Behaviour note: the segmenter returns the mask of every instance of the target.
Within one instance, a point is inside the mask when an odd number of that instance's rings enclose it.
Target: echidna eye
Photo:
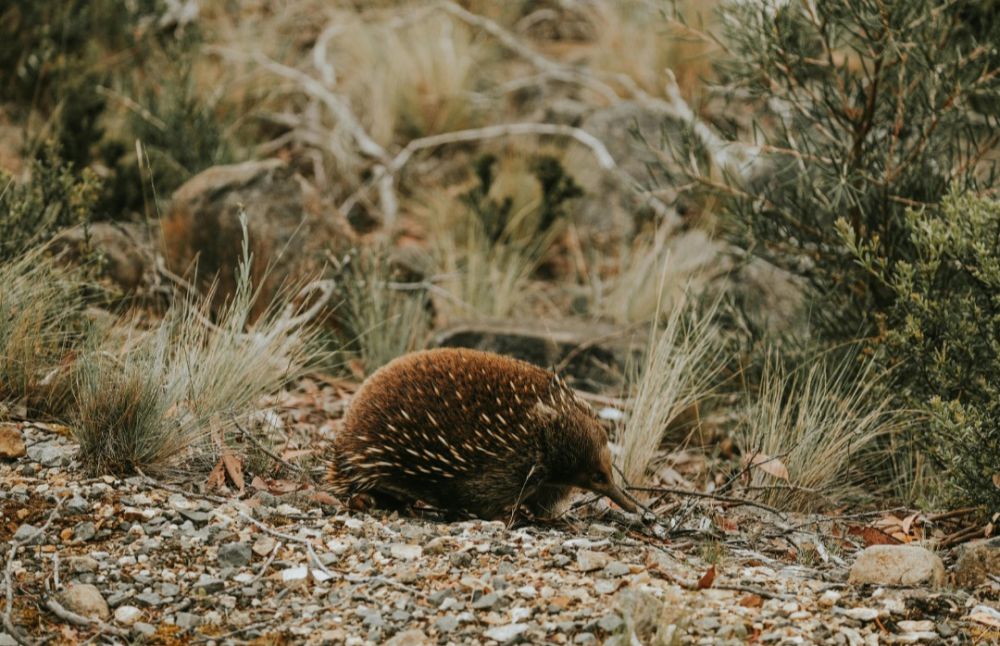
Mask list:
[[[604,473],[598,472],[593,478],[593,482],[596,484],[607,484],[607,478]]]

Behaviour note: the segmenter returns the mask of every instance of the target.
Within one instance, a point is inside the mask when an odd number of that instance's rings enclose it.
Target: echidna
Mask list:
[[[579,399],[556,375],[526,362],[491,353],[462,349],[438,349],[405,355],[380,368],[364,382],[351,403],[342,430],[335,439],[329,477],[335,494],[346,496],[362,493],[406,504],[418,500],[456,516],[469,515],[485,519],[507,518],[520,503],[537,515],[548,517],[576,486],[605,495],[630,512],[636,509],[613,480],[606,433],[590,407]]]

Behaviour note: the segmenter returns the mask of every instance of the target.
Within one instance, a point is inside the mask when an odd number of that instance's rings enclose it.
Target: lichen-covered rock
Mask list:
[[[912,586],[941,586],[944,582],[944,567],[941,558],[925,548],[915,545],[874,545],[865,549],[857,558],[851,568],[848,582],[855,584],[895,585]]]
[[[349,228],[332,207],[325,206],[314,188],[281,160],[272,159],[209,168],[189,180],[175,191],[162,225],[163,236],[162,245],[167,267],[176,274],[184,276],[196,275],[196,283],[204,289],[218,279],[214,302],[219,307],[235,292],[239,262],[242,257],[243,234],[239,213],[245,210],[251,251],[253,255],[252,274],[255,286],[264,283],[253,314],[258,315],[266,308],[282,285],[291,280],[314,276],[324,265],[328,249],[338,250],[353,238]]]
[[[60,596],[60,602],[69,610],[83,616],[105,620],[110,617],[110,611],[107,603],[95,585],[74,583],[67,586]]]

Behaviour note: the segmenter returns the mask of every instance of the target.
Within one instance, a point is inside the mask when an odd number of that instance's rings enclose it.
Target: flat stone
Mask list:
[[[20,431],[16,425],[11,423],[2,423],[0,426],[0,459],[16,459],[26,455],[26,446]]]
[[[125,625],[131,625],[135,623],[142,614],[142,612],[138,607],[127,605],[122,605],[115,610],[114,615],[115,622]]]
[[[601,569],[607,566],[610,559],[607,553],[581,549],[576,554],[577,567],[583,572],[588,572]]]
[[[274,549],[277,543],[275,539],[269,536],[265,535],[258,538],[254,543],[251,548],[254,553],[261,557],[267,557]]]
[[[843,611],[844,615],[856,620],[866,622],[874,621],[879,615],[879,611],[873,608],[858,607],[854,608],[850,608]]]
[[[619,629],[624,623],[623,619],[616,613],[608,613],[598,620],[597,624],[600,629],[608,633],[613,633]]]
[[[444,615],[436,620],[434,625],[435,629],[442,633],[449,633],[453,631],[458,627],[459,623],[458,619],[453,615]]]
[[[12,637],[5,632],[0,632],[0,646],[19,646],[19,643]]]
[[[386,646],[425,646],[431,644],[431,642],[422,630],[416,629],[412,629],[398,633],[386,642]]]
[[[240,567],[246,566],[251,562],[253,553],[249,545],[238,542],[224,544],[218,548],[218,560],[223,566]]]
[[[588,645],[597,644],[598,642],[597,638],[592,633],[588,632],[583,632],[575,635],[573,641],[574,644]]]
[[[514,623],[495,627],[485,631],[484,636],[502,643],[512,640],[518,637],[529,629],[529,625],[524,623]]]
[[[27,545],[38,544],[43,543],[44,535],[40,527],[25,523],[19,526],[15,532],[12,540],[16,543]]]
[[[195,584],[193,588],[196,593],[212,594],[224,590],[226,584],[222,580],[204,574],[203,573]]]
[[[61,602],[68,610],[84,616],[106,620],[110,617],[110,610],[105,600],[98,589],[93,584],[70,583],[60,595]]]
[[[74,526],[73,533],[73,540],[76,542],[85,542],[93,539],[96,535],[96,525],[90,521],[83,521]]]
[[[175,623],[179,628],[188,629],[198,626],[201,622],[201,617],[195,614],[186,612],[178,612],[175,617]]]
[[[606,565],[603,571],[606,576],[611,577],[620,577],[631,573],[630,567],[626,564],[619,561],[612,561]]]
[[[914,587],[921,586],[932,586],[937,587],[943,585],[945,574],[943,562],[937,555],[923,547],[912,545],[874,545],[865,549],[857,558],[851,568],[848,581],[853,584],[898,585]]]
[[[490,609],[494,608],[498,603],[500,599],[497,593],[494,592],[484,595],[472,603],[472,608],[477,610]]]
[[[395,559],[412,560],[420,558],[424,550],[418,545],[412,544],[404,544],[396,543],[391,545],[390,546],[390,553]]]
[[[185,518],[198,525],[204,525],[211,519],[211,515],[205,512],[193,509],[179,509],[178,512]]]
[[[134,630],[139,633],[145,636],[152,636],[156,631],[156,627],[148,623],[142,622],[138,622],[134,624]]]
[[[143,592],[135,596],[135,601],[142,606],[151,607],[160,606],[163,602],[161,596],[154,592]]]
[[[75,574],[96,572],[99,566],[99,562],[95,559],[89,556],[71,556],[67,558],[65,562],[68,569]]]
[[[68,465],[71,460],[73,449],[53,443],[47,442],[42,442],[31,446],[27,448],[27,453],[28,457],[45,467],[56,467]]]
[[[66,504],[65,507],[68,512],[72,514],[82,514],[90,511],[91,505],[86,499],[78,495],[74,495]]]
[[[955,565],[955,582],[958,586],[968,588],[975,588],[989,581],[991,577],[1000,577],[1000,537],[985,539],[970,542],[961,547],[958,552],[958,558]]]

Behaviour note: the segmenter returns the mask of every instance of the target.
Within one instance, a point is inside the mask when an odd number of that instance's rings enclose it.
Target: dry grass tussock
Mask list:
[[[276,303],[250,327],[248,321],[256,294],[250,279],[250,257],[244,243],[244,260],[240,266],[237,292],[212,323],[209,319],[209,298],[179,298],[161,321],[150,330],[127,329],[108,335],[102,345],[81,358],[76,385],[76,409],[72,425],[85,463],[95,473],[157,472],[211,468],[224,442],[236,432],[236,425],[247,419],[262,396],[275,392],[319,359],[314,328],[291,326]]]
[[[394,280],[388,249],[362,249],[349,257],[341,275],[342,297],[337,318],[343,326],[339,343],[345,355],[361,360],[363,370],[368,374],[402,354],[421,349],[424,345],[430,332],[429,297],[424,288]]]
[[[883,375],[870,359],[859,367],[855,357],[834,361],[821,358],[790,373],[777,358],[768,359],[759,388],[745,415],[740,433],[740,442],[746,464],[774,458],[787,470],[787,481],[781,468],[757,467],[750,470],[749,490],[758,500],[789,511],[815,512],[828,505],[851,499],[870,499],[874,493],[873,484],[886,470],[885,446],[902,426],[903,414],[890,408],[890,398],[881,388]]]
[[[78,283],[74,282],[40,249],[28,253],[0,267],[0,401],[27,404],[29,408],[58,409],[56,400],[65,398],[65,364],[71,359],[74,345],[81,337],[82,305]]]
[[[712,307],[702,314],[695,314],[689,302],[682,301],[671,308],[663,317],[657,316],[650,326],[649,341],[635,381],[632,411],[618,438],[622,448],[620,466],[628,484],[641,485],[670,425],[712,393],[714,382],[723,367],[725,358],[720,351],[720,345],[713,321],[716,308]]]
[[[30,411],[58,414],[64,411],[69,399],[70,368],[77,344],[86,336],[88,325],[83,316],[83,302],[79,283],[57,266],[54,260],[46,255],[46,250],[40,247],[0,266],[0,403],[24,405]]]

